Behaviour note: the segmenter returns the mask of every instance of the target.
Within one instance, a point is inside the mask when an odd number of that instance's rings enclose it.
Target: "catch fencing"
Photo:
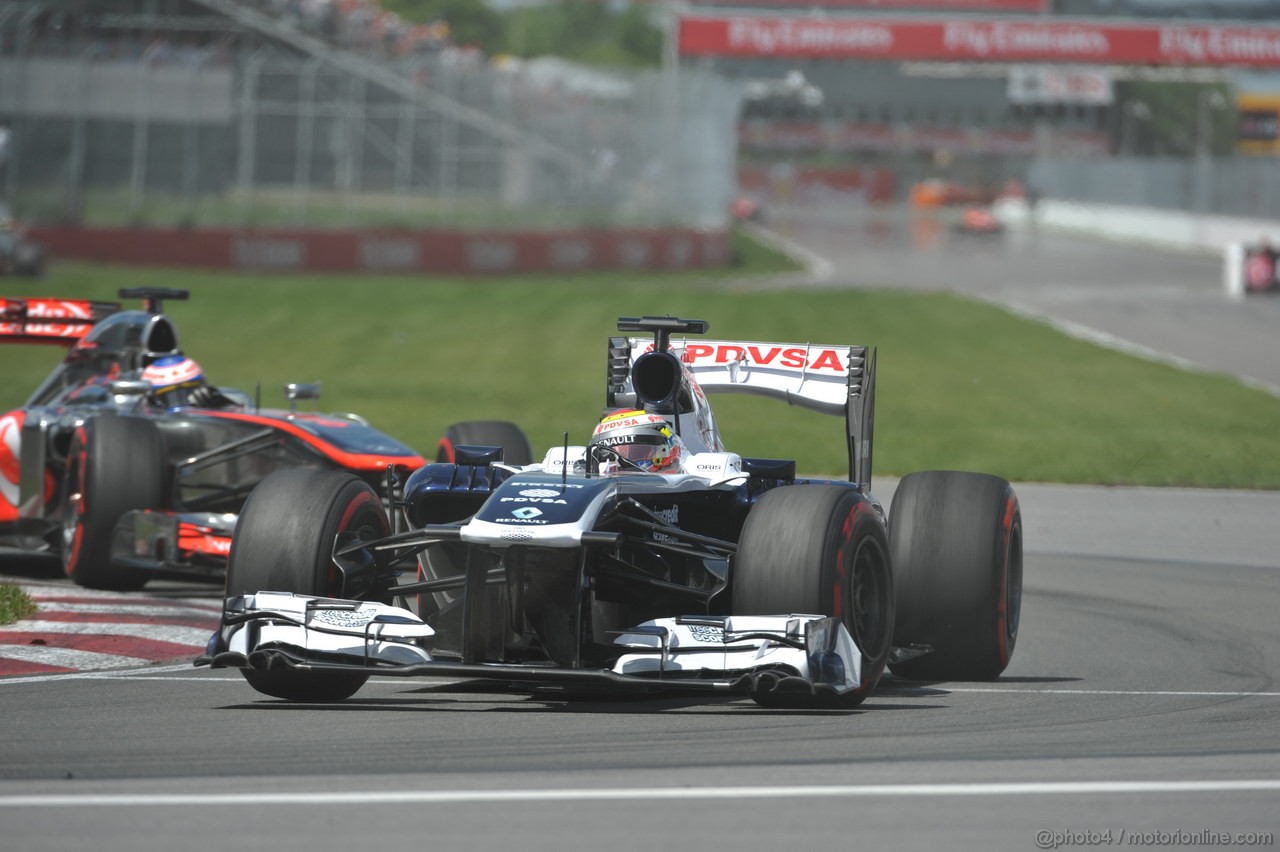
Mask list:
[[[1258,219],[1280,219],[1280,170],[1272,157],[1209,158],[1147,158],[1121,157],[1107,159],[1095,158],[1080,160],[1037,160],[1031,164],[1028,174],[1029,183],[1045,197],[1058,200],[1154,208]]]
[[[736,120],[742,94],[733,82],[690,70],[600,74],[554,64],[495,65],[478,55],[450,52],[391,62],[341,53],[297,59],[277,52],[227,56],[201,51],[155,51],[129,57],[93,44],[46,46],[11,36],[0,40],[0,124],[9,132],[0,170],[0,191],[17,214],[33,222],[110,227],[335,227],[422,228],[723,227],[735,187]]]

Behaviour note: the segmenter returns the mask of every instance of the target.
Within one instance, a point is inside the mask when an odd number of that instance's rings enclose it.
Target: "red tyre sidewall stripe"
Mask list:
[[[1002,668],[1009,663],[1012,651],[1008,641],[1008,605],[1012,535],[1012,524],[1017,504],[1015,496],[1008,495],[1002,521],[1000,541],[1000,552],[1002,556],[1001,582],[997,599],[997,632],[998,652]]]
[[[835,577],[832,588],[832,615],[838,618],[848,626],[848,621],[844,618],[845,588],[854,580],[850,574],[851,566],[846,564],[846,554],[852,555],[850,544],[861,513],[870,510],[870,504],[859,500],[846,514],[841,526],[843,540],[837,553]],[[863,652],[861,684],[850,694],[854,697],[867,696],[875,686],[883,669],[878,672],[869,671],[867,656]],[[860,639],[855,636],[855,643],[861,653]],[[856,631],[850,629],[851,635]]]
[[[437,459],[443,453],[445,463],[454,463],[456,458],[454,443],[447,437],[442,437],[437,446]]]
[[[65,571],[69,576],[75,571],[83,542],[85,505],[84,498],[88,474],[87,462],[88,458],[87,445],[88,441],[86,427],[82,425],[76,428],[75,440],[79,447],[79,451],[71,462],[77,469],[80,498],[75,507],[76,520],[75,531],[69,552],[64,560]],[[64,495],[64,503],[70,495]]]
[[[346,530],[351,521],[362,508],[377,501],[375,495],[370,491],[363,489],[350,500],[343,513],[339,522],[337,532],[340,533]],[[331,555],[329,570],[327,576],[327,585],[326,594],[335,594],[340,576],[340,570]],[[382,535],[390,534],[389,528],[384,526],[381,530]]]
[[[341,518],[338,532],[344,531],[358,510],[373,499],[373,495],[369,492],[363,490],[350,501]]]
[[[832,615],[844,621],[845,590],[847,585],[851,580],[849,573],[849,567],[846,563],[846,558],[850,553],[850,545],[859,515],[868,504],[858,501],[848,511],[841,525],[842,540],[836,555],[835,574],[832,587]]]

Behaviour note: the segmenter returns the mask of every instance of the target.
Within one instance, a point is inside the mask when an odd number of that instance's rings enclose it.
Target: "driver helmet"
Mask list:
[[[644,472],[659,473],[679,473],[685,453],[684,442],[672,430],[665,418],[641,410],[629,409],[606,415],[594,429],[590,444],[592,448],[599,446],[606,447]],[[611,466],[608,460],[602,459],[601,473],[625,472],[626,466],[614,460]]]
[[[201,367],[192,359],[181,354],[160,356],[143,370],[141,378],[151,384],[150,398],[155,404],[172,407],[188,404],[191,391],[206,384]]]

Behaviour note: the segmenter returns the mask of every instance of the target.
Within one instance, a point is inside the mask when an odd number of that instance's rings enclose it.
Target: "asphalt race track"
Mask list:
[[[186,665],[0,680],[0,847],[17,850],[336,849],[342,848],[663,850],[698,845],[719,849],[774,850],[798,846],[960,850],[1161,846],[1274,848],[1280,817],[1280,494],[1020,485],[1027,542],[1023,628],[1012,666],[996,683],[912,683],[887,680],[864,706],[849,712],[771,712],[746,701],[622,700],[510,693],[487,686],[375,679],[352,700],[332,706],[293,705],[259,697],[233,672],[194,670]],[[1108,245],[1101,252],[1149,278],[1182,275],[1162,287],[1197,289],[1193,278],[1218,270]],[[952,282],[983,278],[989,261],[930,263],[913,257],[912,283],[934,287],[942,269]],[[891,240],[880,247],[872,240],[852,281],[902,256]],[[827,221],[788,233],[814,250],[839,243]],[[1065,281],[1072,254],[1043,235],[1039,267],[1062,262]],[[1129,279],[1112,273],[1089,286],[1110,286],[1117,304]],[[833,252],[835,283],[849,261]],[[1164,300],[1175,322],[1183,302]],[[876,491],[886,501],[894,483],[886,481]]]
[[[1251,379],[1280,393],[1280,348],[1276,344],[1280,320],[1280,299],[1256,296],[1239,302],[1224,297],[1222,258],[1202,252],[1155,251],[1131,245],[1062,235],[1031,228],[1012,230],[1000,236],[957,235],[951,229],[955,214],[914,214],[900,206],[870,211],[818,206],[773,212],[769,228],[820,259],[817,277],[828,286],[885,287],[957,291],[1000,303],[1030,314],[1054,319],[1070,330],[1110,343],[1160,355],[1176,362]]]

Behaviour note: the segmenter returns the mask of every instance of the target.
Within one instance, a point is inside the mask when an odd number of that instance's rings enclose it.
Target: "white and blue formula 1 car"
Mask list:
[[[704,340],[707,322],[667,317],[620,318],[618,330],[652,335],[609,338],[606,415],[589,445],[553,447],[539,465],[505,465],[500,447],[456,445],[450,463],[429,463],[407,478],[393,523],[369,485],[341,471],[295,470],[271,475],[252,492],[234,533],[223,620],[199,666],[238,667],[255,690],[270,696],[307,702],[347,699],[373,674],[491,680],[535,689],[739,692],[767,706],[851,707],[869,695],[886,668],[909,679],[993,679],[1006,669],[1017,637],[1022,583],[1022,529],[1018,501],[1009,483],[995,476],[949,471],[916,472],[900,480],[889,515],[870,493],[876,356],[865,347]],[[850,481],[798,479],[792,460],[741,457],[724,448],[706,396],[726,392],[754,394],[845,418]],[[636,454],[622,434],[631,431],[663,446]],[[673,465],[655,473],[657,456]]]

